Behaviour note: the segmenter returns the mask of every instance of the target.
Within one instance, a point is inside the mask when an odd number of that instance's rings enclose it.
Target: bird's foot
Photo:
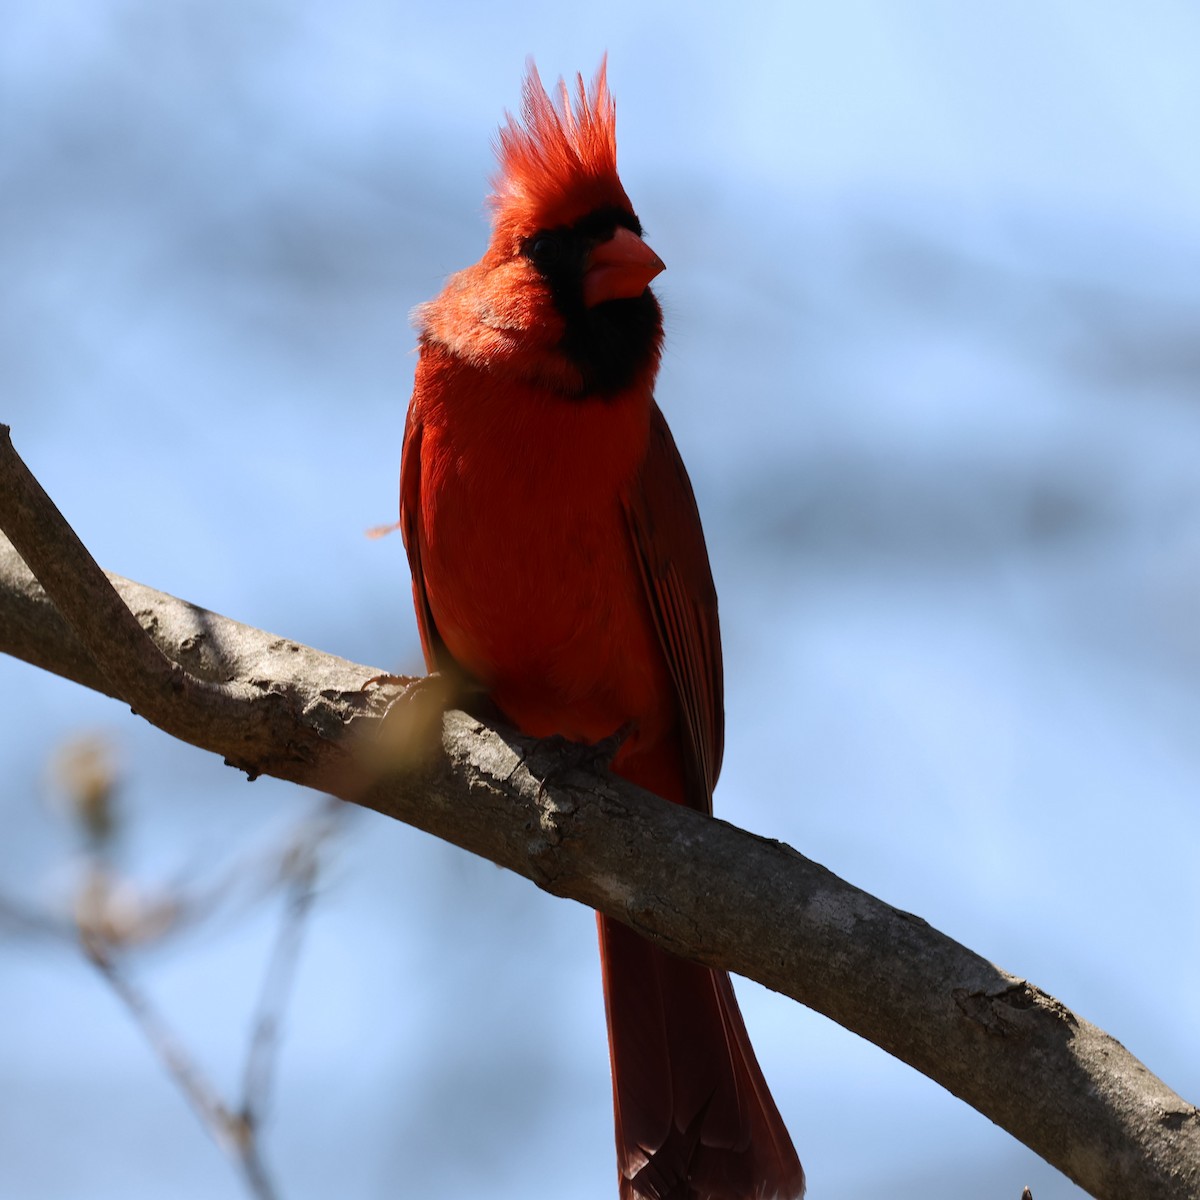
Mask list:
[[[622,747],[635,730],[635,723],[630,720],[609,736],[594,743],[577,742],[555,734],[539,741],[537,766],[540,792],[544,793],[548,787],[564,784],[572,773],[580,772],[589,776],[598,776],[610,770],[614,760]]]

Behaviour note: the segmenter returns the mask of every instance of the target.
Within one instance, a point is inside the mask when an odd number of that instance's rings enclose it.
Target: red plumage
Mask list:
[[[539,229],[569,224],[598,207],[612,204],[633,211],[616,170],[615,105],[608,91],[603,64],[589,96],[579,76],[574,106],[565,80],[559,82],[559,102],[556,106],[544,89],[532,62],[523,85],[522,121],[518,122],[510,115],[498,134],[497,155],[500,165],[490,202],[494,217],[493,249],[502,252],[513,236],[522,237]]]
[[[510,118],[500,133],[491,243],[480,262],[451,278],[439,298],[419,308],[420,358],[405,433],[401,485],[401,525],[412,571],[415,606],[428,667],[468,674],[523,731],[594,743],[627,726],[632,730],[613,760],[614,771],[670,800],[710,812],[723,744],[722,669],[717,606],[701,524],[686,471],[653,394],[662,338],[661,314],[647,284],[661,270],[616,173],[615,110],[602,67],[590,91],[578,80],[574,104],[565,84],[555,105],[531,65],[524,89],[523,125]],[[622,1200],[762,1200],[801,1196],[804,1174],[753,1054],[728,976],[669,955],[610,918],[599,917]]]

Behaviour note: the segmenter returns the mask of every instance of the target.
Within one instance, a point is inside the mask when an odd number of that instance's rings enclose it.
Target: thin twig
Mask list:
[[[203,1124],[224,1151],[241,1156],[241,1149],[236,1120],[143,992],[133,983],[107,945],[94,936],[83,935],[81,944],[85,957],[99,972],[123,1003],[158,1059],[184,1095]]]
[[[306,920],[315,898],[321,848],[335,832],[345,806],[329,797],[321,811],[307,820],[281,856],[276,877],[286,882],[285,905],[256,1006],[243,1076],[243,1095],[236,1111],[227,1106],[145,995],[123,970],[111,946],[103,938],[81,929],[79,938],[85,954],[121,999],[156,1055],[218,1145],[235,1160],[251,1194],[259,1200],[276,1200],[277,1191],[263,1160],[259,1133],[264,1123],[280,1046],[279,1030],[294,976]]]
[[[329,800],[322,816],[308,820],[306,834],[297,838],[284,854],[280,873],[288,882],[284,911],[268,965],[254,1018],[244,1074],[243,1097],[236,1112],[226,1105],[147,997],[126,974],[111,946],[100,937],[81,929],[79,940],[85,955],[112,988],[146,1038],[152,1050],[181,1091],[210,1135],[236,1162],[251,1194],[259,1200],[276,1200],[277,1192],[263,1161],[259,1133],[264,1120],[279,1049],[279,1027],[294,976],[305,921],[315,899],[319,849],[334,831],[341,802]]]
[[[344,811],[342,802],[330,798],[319,815],[311,819],[305,832],[292,845],[285,856],[283,868],[287,881],[284,909],[256,1007],[244,1070],[240,1116],[251,1130],[257,1130],[264,1120],[278,1057],[281,1024],[287,999],[291,992],[306,920],[315,901],[320,849],[334,833]]]
[[[331,796],[321,808],[298,826],[282,853],[276,852],[270,890],[284,886],[284,908],[261,987],[246,1057],[242,1098],[236,1111],[226,1104],[144,991],[136,985],[119,958],[122,950],[135,943],[127,940],[138,923],[110,925],[106,905],[112,885],[111,867],[97,844],[88,849],[89,883],[83,890],[86,904],[78,908],[74,922],[48,916],[0,894],[0,927],[47,936],[78,948],[120,1000],[155,1055],[217,1145],[234,1160],[251,1195],[258,1200],[276,1200],[277,1191],[263,1160],[259,1134],[265,1120],[280,1046],[279,1029],[292,986],[305,924],[314,902],[322,848],[339,829],[347,807]],[[171,910],[196,915],[198,903],[177,900]],[[169,931],[179,933],[180,923],[172,920]],[[232,885],[236,871],[225,876]]]

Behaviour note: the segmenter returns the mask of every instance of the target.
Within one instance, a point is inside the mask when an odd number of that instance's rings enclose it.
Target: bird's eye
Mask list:
[[[541,266],[553,265],[561,259],[563,252],[563,239],[556,234],[544,232],[535,235],[527,245],[527,254]]]

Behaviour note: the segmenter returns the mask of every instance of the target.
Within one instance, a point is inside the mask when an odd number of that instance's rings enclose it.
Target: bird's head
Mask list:
[[[499,258],[522,255],[564,291],[571,287],[586,308],[615,299],[638,298],[664,265],[642,239],[641,225],[616,171],[615,105],[607,89],[606,66],[603,61],[589,92],[578,75],[574,103],[566,82],[559,80],[557,105],[544,88],[531,61],[523,87],[522,120],[510,116],[499,134],[497,149],[501,170],[493,182],[493,241],[489,253]]]
[[[661,310],[648,285],[665,267],[642,238],[642,227],[616,172],[615,108],[602,63],[589,89],[578,75],[574,93],[560,80],[554,99],[544,88],[532,61],[524,82],[520,119],[509,115],[496,140],[499,171],[493,180],[491,243],[480,264],[452,280],[443,296],[422,311],[427,332],[438,315],[447,343],[476,360],[487,358],[497,369],[501,362],[577,395],[610,396],[641,380],[651,380],[657,365],[662,333]]]

